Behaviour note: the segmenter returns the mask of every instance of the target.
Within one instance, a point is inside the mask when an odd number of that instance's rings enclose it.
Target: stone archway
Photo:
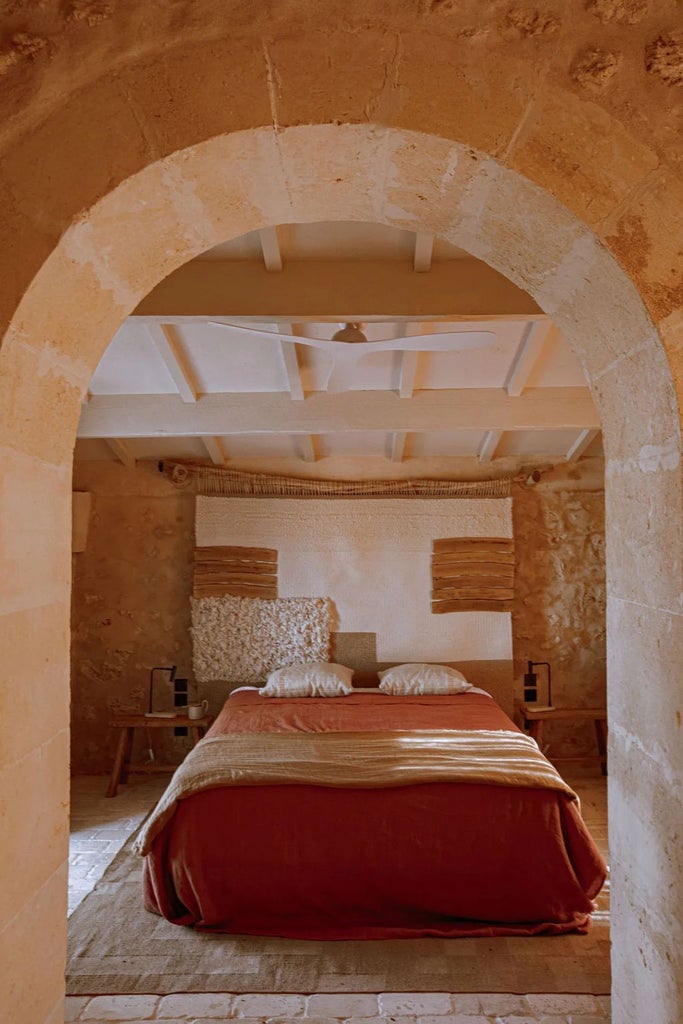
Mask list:
[[[681,515],[680,436],[675,391],[661,341],[633,284],[592,232],[549,194],[488,156],[436,136],[380,127],[319,125],[276,130],[256,129],[217,137],[166,157],[125,180],[68,228],[27,289],[0,350],[7,424],[0,431],[3,468],[1,557],[8,587],[4,596],[5,674],[13,683],[4,733],[11,741],[4,774],[8,870],[19,878],[5,904],[3,941],[10,991],[4,1002],[17,1024],[61,1020],[66,830],[70,464],[81,398],[100,356],[121,321],[160,279],[197,253],[225,239],[272,223],[338,219],[367,220],[434,232],[485,260],[529,292],[558,323],[582,362],[602,417],[607,456],[607,526],[612,848],[614,857],[614,1021],[620,1024],[648,1019],[656,1004],[661,1021],[675,1021],[683,1014],[681,947],[683,856],[671,803],[681,776],[680,717],[672,713],[678,685],[676,653],[681,651]]]

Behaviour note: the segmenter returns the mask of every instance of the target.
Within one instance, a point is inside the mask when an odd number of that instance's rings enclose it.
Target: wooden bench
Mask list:
[[[152,763],[147,765],[137,765],[131,769],[130,761],[136,729],[188,728],[194,747],[212,723],[212,718],[208,715],[198,719],[192,719],[185,715],[178,715],[171,717],[148,717],[143,714],[121,714],[113,717],[110,721],[110,726],[120,730],[112,772],[106,792],[106,797],[115,797],[119,784],[126,784],[130,771],[156,772],[172,772],[178,766]]]
[[[537,708],[532,704],[521,704],[520,710],[525,728],[543,751],[544,728],[545,722],[586,720],[593,721],[598,753],[594,755],[549,756],[549,760],[559,763],[573,761],[600,761],[603,776],[607,774],[607,708]]]

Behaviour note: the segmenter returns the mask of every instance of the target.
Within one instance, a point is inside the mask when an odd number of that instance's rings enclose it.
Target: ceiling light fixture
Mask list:
[[[361,329],[360,323],[345,323],[343,327],[332,335],[332,340],[337,342],[352,343],[367,343],[368,339]]]

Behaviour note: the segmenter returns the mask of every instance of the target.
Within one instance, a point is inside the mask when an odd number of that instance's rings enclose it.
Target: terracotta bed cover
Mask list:
[[[592,901],[604,883],[606,867],[584,824],[575,797],[548,765],[548,780],[515,782],[515,774],[502,776],[502,784],[476,781],[478,777],[404,783],[393,778],[376,788],[366,780],[348,787],[337,780],[321,784],[289,783],[286,775],[273,784],[214,783],[181,799],[149,830],[144,869],[145,907],[175,923],[207,931],[325,939],[557,933],[588,930]],[[397,742],[415,744],[472,738],[488,747],[498,732],[501,745],[519,740],[521,774],[525,769],[525,738],[490,697],[475,692],[451,696],[393,697],[368,691],[341,698],[270,699],[245,689],[232,694],[196,754],[199,759],[213,747],[274,746],[275,758],[293,732],[292,746],[326,743],[346,753],[356,743],[383,751]]]

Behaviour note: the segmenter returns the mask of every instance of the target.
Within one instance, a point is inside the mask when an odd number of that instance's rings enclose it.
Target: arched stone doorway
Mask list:
[[[11,737],[5,776],[9,870],[20,878],[7,900],[5,922],[13,921],[11,947],[6,929],[11,1018],[22,1024],[59,1020],[64,919],[67,747],[70,463],[81,397],[100,356],[121,321],[163,276],[201,251],[228,238],[274,223],[339,219],[367,220],[434,232],[483,259],[531,293],[557,322],[582,362],[602,417],[607,457],[608,654],[611,739],[611,839],[614,861],[614,1020],[619,1024],[646,1019],[677,1020],[681,1013],[681,845],[677,835],[676,781],[680,776],[680,714],[671,713],[679,689],[681,586],[680,434],[674,388],[661,341],[633,284],[596,237],[549,194],[483,153],[435,136],[379,127],[319,125],[278,130],[256,129],[217,137],[156,162],[124,181],[68,228],[27,289],[0,350],[6,422],[0,434],[4,461],[2,554],[5,578],[6,677],[14,682],[5,733]]]

